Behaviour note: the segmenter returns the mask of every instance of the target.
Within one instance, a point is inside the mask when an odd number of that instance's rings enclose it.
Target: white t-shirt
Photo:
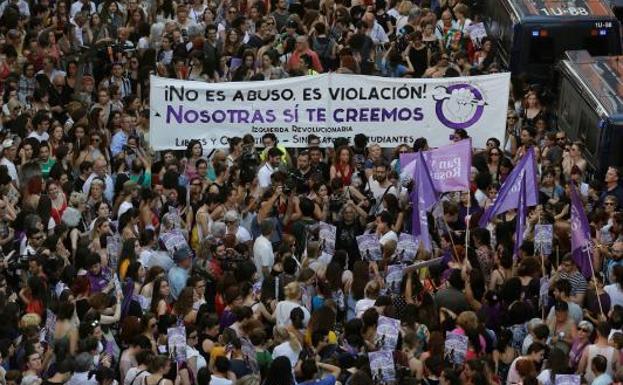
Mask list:
[[[388,190],[388,187],[382,187],[379,182],[373,179],[369,182],[369,187],[376,201],[375,205],[372,207],[377,207],[377,211],[371,214],[377,214],[383,211],[384,207],[383,202],[382,204],[382,199],[384,195],[391,194],[398,197],[396,189],[393,185],[390,185]],[[387,193],[385,194],[386,189]]]
[[[16,167],[14,163],[6,158],[4,156],[0,161],[0,165],[4,165],[7,166],[9,177],[10,175],[11,179],[16,181],[16,184],[19,188],[19,180]]]
[[[554,385],[551,381],[551,371],[550,369],[546,369],[541,372],[537,377],[537,379],[541,385]]]
[[[331,256],[323,252],[322,256],[309,262],[309,267],[317,273],[324,271],[330,262],[331,260]],[[328,262],[326,256],[328,256],[329,257]]]
[[[231,385],[234,383],[230,380],[225,378],[217,377],[213,375],[212,374],[211,379],[209,385]]]
[[[118,218],[127,211],[133,207],[133,205],[131,202],[123,201],[119,207],[117,215]]]
[[[85,5],[82,1],[76,1],[71,5],[70,12],[70,17],[73,19],[79,11],[80,12],[81,12]],[[89,11],[89,15],[91,15],[97,12],[95,3],[91,1],[86,6],[88,7]]]
[[[516,363],[521,359],[525,359],[529,358],[525,356],[522,356],[515,358],[511,364],[507,377],[507,379],[506,383],[509,384],[515,384],[520,383],[521,379],[516,369]]]
[[[242,226],[238,226],[238,228],[236,234],[236,238],[239,243],[244,243],[252,240],[252,238],[248,230]]]
[[[196,357],[196,366],[197,370],[199,370],[207,366],[207,363],[204,357],[200,354],[198,350],[192,347],[187,345],[186,351],[187,357],[187,359],[192,359],[190,358]]]
[[[279,357],[283,356],[287,357],[290,361],[293,368],[295,367],[299,357],[300,352],[296,352],[293,350],[289,341],[286,341],[275,347],[273,351],[272,356],[273,360]]]
[[[149,371],[145,370],[141,371],[138,367],[131,367],[127,372],[124,380],[123,385],[143,385],[143,379],[149,375],[150,375]]]
[[[389,240],[393,240],[396,242],[398,242],[398,237],[396,233],[394,231],[390,230],[382,236],[380,237],[379,242],[383,247]]]
[[[310,318],[310,314],[307,308],[297,303],[286,300],[278,303],[275,309],[275,313],[276,323],[277,326],[286,326],[290,324],[290,315],[293,309],[299,308],[303,311],[304,315],[304,326],[308,323]]]
[[[271,175],[277,170],[273,168],[272,168],[270,164],[267,162],[262,166],[261,166],[258,172],[258,179],[259,187],[263,189],[266,189],[271,186]]]
[[[28,138],[34,138],[38,140],[39,142],[48,141],[49,139],[49,135],[48,133],[44,131],[42,134],[38,134],[37,131],[33,131],[29,134]]]
[[[484,207],[485,201],[486,203],[487,196],[482,190],[478,189],[477,190],[474,194],[474,196],[478,203],[480,207]]]
[[[262,267],[267,267],[270,272],[274,263],[274,255],[273,251],[272,244],[269,239],[263,236],[259,236],[255,241],[253,248],[254,261],[258,273],[262,275]]]
[[[357,318],[361,318],[364,312],[370,308],[373,307],[376,301],[372,299],[364,298],[365,299],[358,300],[355,307],[355,313]]]
[[[614,307],[615,305],[619,305],[623,306],[623,292],[620,286],[617,282],[613,284],[607,285],[604,287],[604,291],[609,295],[611,302],[611,306]]]

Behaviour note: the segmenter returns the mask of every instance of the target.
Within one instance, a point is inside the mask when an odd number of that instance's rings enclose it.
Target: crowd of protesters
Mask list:
[[[448,385],[555,384],[557,375],[578,374],[587,385],[623,384],[623,190],[619,168],[594,173],[584,156],[584,147],[557,130],[551,95],[539,87],[514,84],[509,104],[505,141],[489,138],[484,149],[473,149],[470,192],[447,194],[429,223],[434,252],[418,251],[419,261],[442,257],[441,262],[404,275],[398,291],[386,284],[387,273],[396,262],[398,235],[411,232],[410,182],[401,177],[400,153],[429,150],[426,137],[398,146],[390,153],[361,134],[321,148],[321,138],[310,136],[308,149],[288,149],[267,133],[258,145],[251,135],[229,138],[229,149],[205,150],[199,141],[191,141],[186,151],[153,152],[149,145],[149,75],[212,82],[278,79],[329,72],[405,77],[448,77],[499,72],[492,41],[474,37],[480,4],[446,0],[416,3],[410,1],[286,0],[267,1],[81,0],[4,0],[0,5],[0,145],[0,385],[211,385],[378,384],[383,381],[370,369],[369,354],[378,350],[377,329],[380,316],[399,320],[399,340],[393,353],[396,384]],[[530,209],[523,239],[515,239],[516,211],[507,211],[482,228],[477,223],[515,166],[531,147],[536,152],[539,180],[539,205]],[[578,187],[592,231],[592,277],[583,277],[570,254],[570,185],[573,181]],[[443,347],[448,333],[467,335],[469,343],[464,363],[453,362]],[[380,261],[363,259],[355,237],[377,233],[383,251]],[[553,224],[553,242],[548,253],[534,246],[536,224]],[[336,225],[335,250],[328,255],[317,231],[320,222]],[[458,129],[453,139],[465,139],[468,133]],[[182,344],[172,330],[184,329]]]

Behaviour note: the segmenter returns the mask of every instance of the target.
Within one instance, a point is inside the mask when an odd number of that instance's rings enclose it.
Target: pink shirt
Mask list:
[[[465,359],[468,360],[478,358],[478,354],[474,351],[473,347],[468,347],[468,351],[467,351]],[[479,340],[481,348],[481,352],[484,353],[486,349],[487,344],[485,338],[481,335],[479,335]],[[465,335],[465,333],[464,329],[458,327],[450,332],[461,335]]]

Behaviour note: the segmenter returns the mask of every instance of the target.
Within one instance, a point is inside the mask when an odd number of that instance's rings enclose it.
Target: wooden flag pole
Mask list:
[[[597,282],[595,272],[594,270],[592,258],[589,252],[587,247],[586,250],[587,257],[589,261],[589,265],[591,270],[592,278],[594,282],[595,286],[595,292],[599,307],[601,315],[605,317],[605,314],[603,310],[603,306],[597,289]]]
[[[453,250],[453,258],[457,263],[461,264],[460,260],[459,259],[455,244],[453,238],[451,229],[445,218],[445,216],[442,216],[446,229],[449,235],[450,240]]]
[[[465,247],[466,257],[468,251],[469,245],[471,214],[470,215],[471,201],[471,191],[472,190],[468,189],[468,197],[467,208],[466,221],[465,242]]]

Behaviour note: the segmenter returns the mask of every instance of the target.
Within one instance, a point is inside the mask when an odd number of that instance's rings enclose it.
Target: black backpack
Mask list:
[[[326,70],[331,67],[332,62],[331,53],[334,43],[330,37],[314,37],[313,42],[313,49],[318,55],[322,64],[324,69]]]

